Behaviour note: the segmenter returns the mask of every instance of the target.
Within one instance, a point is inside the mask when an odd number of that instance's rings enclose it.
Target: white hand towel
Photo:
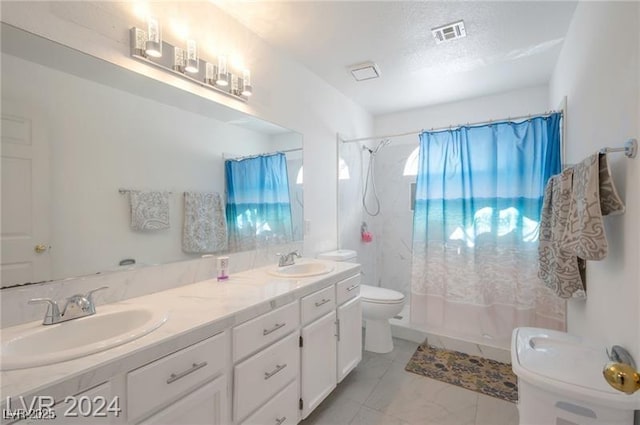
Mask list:
[[[187,253],[212,253],[226,250],[228,246],[228,241],[226,219],[224,205],[220,193],[209,193],[185,192],[184,197],[184,221],[182,247],[183,251]]]
[[[139,231],[152,231],[166,229],[170,228],[169,201],[169,192],[145,191],[130,190],[129,195],[131,210],[131,229]]]

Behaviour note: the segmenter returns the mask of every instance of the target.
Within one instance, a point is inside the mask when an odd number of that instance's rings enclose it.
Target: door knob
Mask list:
[[[39,254],[46,252],[48,249],[50,247],[44,244],[39,244],[34,247],[34,251]]]
[[[614,388],[627,394],[631,394],[640,389],[640,375],[631,365],[620,363],[609,363],[604,367],[603,374],[608,383]]]

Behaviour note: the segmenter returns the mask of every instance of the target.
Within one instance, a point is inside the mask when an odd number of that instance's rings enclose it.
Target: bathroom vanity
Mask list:
[[[326,273],[304,277],[283,277],[273,265],[236,274],[225,282],[209,280],[123,301],[114,305],[145,306],[167,316],[166,322],[156,329],[137,339],[104,351],[49,365],[2,371],[2,423],[36,423],[47,417],[48,423],[159,424],[294,424],[310,414],[336,386],[361,360],[361,311],[359,295],[360,267],[356,264],[304,259],[300,264],[311,263],[323,265]],[[24,408],[34,410],[32,419],[19,418]],[[98,304],[96,317],[104,309],[112,308]],[[51,326],[65,326],[72,321]]]

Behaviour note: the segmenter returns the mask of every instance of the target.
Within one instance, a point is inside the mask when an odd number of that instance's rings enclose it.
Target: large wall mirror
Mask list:
[[[302,135],[223,106],[201,97],[90,56],[2,23],[2,165],[2,253],[2,287],[25,283],[60,279],[131,267],[132,259],[136,267],[196,258],[203,254],[186,254],[182,248],[184,192],[218,192],[225,199],[225,159],[286,151],[293,240],[301,240],[303,227],[302,182],[296,177],[302,166]],[[131,229],[131,208],[126,190],[148,190],[169,192],[169,229],[142,232]],[[265,237],[254,248],[291,241]]]

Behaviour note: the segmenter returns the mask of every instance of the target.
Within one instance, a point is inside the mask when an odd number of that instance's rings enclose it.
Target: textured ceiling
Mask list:
[[[375,115],[548,83],[577,2],[479,2],[417,2],[381,1],[373,2],[351,1],[291,1],[287,2],[212,0],[219,6],[272,45],[286,53]],[[437,45],[431,34],[431,28],[459,20],[464,19],[467,38]],[[380,67],[382,78],[355,83],[347,68],[350,65],[369,60],[376,62]]]

